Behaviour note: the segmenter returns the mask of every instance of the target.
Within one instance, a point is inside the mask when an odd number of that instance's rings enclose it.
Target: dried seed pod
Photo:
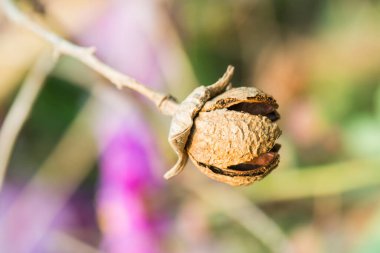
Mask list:
[[[276,123],[274,123],[267,117],[260,115],[253,115],[249,113],[236,111],[225,109],[217,109],[217,110],[206,112],[200,112],[196,119],[190,136],[188,141],[187,150],[191,159],[198,169],[205,174],[213,179],[234,185],[244,185],[249,184],[260,179],[269,173],[279,163],[278,147],[275,142],[281,133]]]
[[[264,116],[258,115],[252,115],[248,113],[227,110],[225,109],[218,109],[218,110],[207,112],[201,112],[197,117],[190,137],[188,141],[188,153],[200,163],[214,166],[220,168],[225,168],[242,163],[248,162],[256,158],[262,154],[269,152],[275,144],[276,139],[280,136],[281,132],[277,125]]]
[[[279,164],[279,156],[278,152],[280,145],[275,143],[281,132],[275,121],[280,118],[276,110],[278,106],[276,102],[272,97],[257,89],[244,87],[225,90],[228,82],[223,82],[224,88],[217,88],[218,92],[210,93],[206,91],[202,94],[210,94],[197,97],[202,98],[194,101],[194,94],[186,99],[195,102],[189,109],[178,112],[173,119],[171,128],[177,131],[173,131],[170,140],[173,147],[179,155],[180,166],[174,168],[166,174],[166,179],[177,174],[182,170],[189,154],[191,160],[199,170],[211,178],[232,185],[247,185],[264,177]],[[187,103],[185,99],[182,108],[186,108]],[[184,120],[191,118],[191,124]],[[187,129],[181,132],[177,129]],[[181,133],[174,135],[173,132]]]
[[[278,106],[275,100],[270,96],[255,88],[242,87],[228,90],[216,97],[206,103],[196,118],[187,146],[188,153],[195,166],[202,172],[211,178],[219,181],[233,185],[247,185],[264,177],[278,165],[279,161],[279,156],[278,151],[280,147],[276,142],[277,138],[281,135],[281,131],[275,121],[280,118],[276,110]]]

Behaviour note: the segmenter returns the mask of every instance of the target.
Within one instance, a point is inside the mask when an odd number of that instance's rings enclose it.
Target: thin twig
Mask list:
[[[26,78],[5,119],[0,130],[0,189],[1,189],[14,145],[19,134],[24,124],[28,117],[32,107],[42,87],[46,77],[53,67],[55,62],[52,58],[50,53],[41,56]]]
[[[171,115],[173,114],[177,104],[172,100],[170,96],[151,90],[143,84],[128,76],[117,71],[104,63],[94,56],[95,48],[91,47],[82,47],[74,44],[62,38],[33,21],[18,9],[11,0],[0,0],[1,5],[5,15],[11,20],[19,25],[28,29],[52,45],[58,55],[63,54],[70,56],[80,61],[94,70],[106,78],[117,87],[120,89],[126,87],[131,89],[143,95],[152,101],[164,114]]]

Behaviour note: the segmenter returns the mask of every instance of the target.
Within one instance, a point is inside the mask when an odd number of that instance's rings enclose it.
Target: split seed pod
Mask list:
[[[282,133],[275,121],[280,117],[276,111],[278,106],[273,98],[259,90],[254,88],[242,87],[229,90],[206,103],[196,118],[191,135],[188,140],[187,149],[190,158],[198,169],[211,178],[232,185],[247,185],[263,178],[277,166],[279,162],[279,145],[275,143],[278,138]]]
[[[279,164],[279,156],[278,152],[280,145],[275,143],[282,132],[275,122],[280,117],[276,110],[278,106],[275,100],[270,96],[255,88],[246,87],[226,89],[233,72],[233,68],[229,67],[225,75],[216,83],[207,87],[199,87],[182,102],[173,118],[169,137],[169,141],[179,157],[177,164],[164,176],[169,178],[179,173],[186,163],[188,155],[199,170],[212,179],[232,185],[247,185],[263,178]]]

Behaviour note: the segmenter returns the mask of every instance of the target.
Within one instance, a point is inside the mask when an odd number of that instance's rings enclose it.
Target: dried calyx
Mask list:
[[[264,177],[279,164],[279,152],[280,145],[275,143],[282,132],[275,122],[280,118],[277,111],[278,105],[272,97],[257,89],[249,87],[227,89],[219,89],[220,93],[213,96],[203,96],[198,93],[189,96],[186,101],[203,101],[195,107],[187,107],[192,113],[191,127],[187,124],[178,120],[189,116],[189,110],[185,113],[179,109],[176,114],[177,118],[172,122],[171,131],[173,126],[178,130],[178,124],[182,124],[182,130],[187,126],[186,131],[177,131],[177,135],[170,135],[169,139],[172,145],[177,147],[177,151],[182,151],[182,162],[179,167],[174,168],[175,173],[170,174],[173,170],[169,171],[169,177],[174,175],[181,171],[188,155],[199,170],[211,178],[232,185],[247,185]],[[231,77],[230,75],[227,81],[221,82],[226,88]],[[208,97],[206,101],[194,98],[201,98]]]

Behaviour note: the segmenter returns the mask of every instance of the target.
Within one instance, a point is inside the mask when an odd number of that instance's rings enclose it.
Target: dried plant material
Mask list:
[[[259,115],[252,115],[247,113],[227,110],[225,109],[221,109],[209,112],[201,112],[196,119],[193,130],[188,142],[188,153],[200,163],[214,166],[220,168],[227,168],[231,166],[251,161],[259,156],[268,152],[272,149],[281,133],[276,123],[274,123],[266,117]]]
[[[185,148],[193,123],[193,120],[206,102],[212,97],[221,93],[226,89],[233,74],[233,67],[229,66],[225,74],[215,83],[207,87],[201,86],[196,88],[179,106],[173,117],[170,128],[169,135],[169,142],[172,147],[179,157],[176,163],[169,171],[165,173],[164,177],[168,179],[176,175],[182,171],[186,163],[188,157]]]
[[[273,108],[269,110],[274,110],[278,108],[276,101],[270,96],[266,94],[262,91],[258,89],[250,87],[240,87],[238,88],[234,88],[230,89],[216,97],[206,103],[202,109],[202,111],[210,111],[218,109],[227,108],[231,107],[235,105],[252,105],[252,109],[265,109],[262,107],[269,106]],[[257,106],[256,102],[257,103],[261,103],[262,106]]]
[[[275,121],[279,119],[279,115],[276,110],[278,106],[274,99],[260,90],[246,87],[227,89],[228,82],[223,82],[223,88],[218,89],[214,96],[210,96],[210,90],[204,87],[198,87],[182,103],[173,118],[169,139],[172,146],[179,158],[176,164],[165,176],[167,179],[181,172],[189,156],[197,168],[212,179],[233,185],[247,185],[264,177],[278,165],[279,161],[278,151],[281,146],[275,142],[282,133]],[[211,90],[214,85],[210,86]]]
[[[184,151],[191,128],[193,124],[193,119],[201,109],[205,102],[209,99],[210,95],[207,89],[203,86],[202,86],[195,89],[178,107],[177,112],[173,117],[170,128],[169,133],[169,142],[172,147],[178,156],[178,160],[172,169],[167,172],[164,176],[167,180],[168,179],[176,175],[182,171],[187,161],[187,155]]]
[[[277,147],[275,142],[281,133],[276,123],[273,123],[269,118],[259,115],[253,115],[243,112],[232,111],[225,109],[218,109],[218,110],[207,112],[201,112],[196,119],[192,133],[189,139],[187,148],[189,156],[198,169],[211,178],[226,183],[233,185],[247,185],[262,178],[278,165],[279,159]]]

